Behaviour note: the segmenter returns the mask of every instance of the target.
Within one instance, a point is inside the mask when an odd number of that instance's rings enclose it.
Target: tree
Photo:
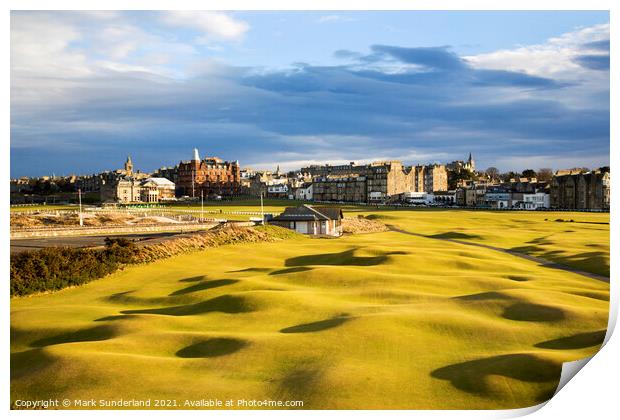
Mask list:
[[[498,179],[499,175],[499,170],[495,167],[488,167],[485,172],[486,174],[491,180]]]
[[[466,180],[474,180],[476,176],[474,173],[466,170],[459,171],[448,171],[448,188],[451,190],[456,189],[457,185],[458,185],[459,181]]]
[[[538,181],[547,182],[551,181],[551,180],[553,176],[553,170],[550,168],[542,168],[537,172],[536,177]]]
[[[511,179],[520,177],[520,173],[519,175],[518,173],[511,171],[504,173],[499,176],[501,181],[505,182],[509,182],[510,180]]]
[[[527,178],[536,178],[537,175],[535,171],[531,169],[527,169],[522,172],[521,176]]]

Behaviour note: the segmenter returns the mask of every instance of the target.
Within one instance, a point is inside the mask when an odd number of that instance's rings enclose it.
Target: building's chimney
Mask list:
[[[193,160],[196,161],[200,161],[199,153],[197,148],[194,148],[194,155]]]

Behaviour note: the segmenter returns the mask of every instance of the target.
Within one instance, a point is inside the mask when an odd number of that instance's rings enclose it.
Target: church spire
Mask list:
[[[133,169],[133,164],[130,156],[128,154],[124,167],[125,170],[127,175],[132,175]]]
[[[472,156],[472,154],[470,151],[469,156],[467,163],[468,169],[473,172],[475,171],[475,163]]]

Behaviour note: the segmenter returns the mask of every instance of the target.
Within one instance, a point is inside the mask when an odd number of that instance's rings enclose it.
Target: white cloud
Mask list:
[[[544,43],[500,50],[494,52],[473,56],[463,57],[475,68],[523,72],[530,75],[552,79],[567,85],[566,89],[531,92],[523,91],[518,94],[522,97],[531,97],[535,96],[541,99],[561,101],[564,106],[576,109],[597,109],[608,106],[609,84],[609,72],[592,69],[582,66],[577,59],[585,54],[592,55],[608,55],[607,51],[597,50],[587,45],[591,43],[610,39],[610,24],[600,24],[589,27],[582,28],[549,39]]]
[[[351,22],[356,20],[355,18],[338,15],[325,15],[320,17],[315,21],[318,23],[323,24],[321,23],[340,22]]]
[[[212,39],[237,40],[241,39],[250,28],[246,22],[236,19],[224,13],[207,11],[166,11],[161,18],[162,22],[170,26],[190,28],[202,32],[202,40],[206,42]]]
[[[448,160],[474,145],[473,151],[489,150],[485,163],[505,169],[535,166],[595,166],[596,162],[605,162],[605,117],[608,113],[609,73],[581,67],[572,60],[576,55],[598,51],[585,49],[584,44],[605,39],[610,27],[586,28],[554,38],[543,44],[469,57],[474,67],[525,71],[533,75],[548,76],[565,87],[553,89],[472,85],[458,80],[441,84],[391,83],[388,77],[374,79],[354,72],[368,70],[386,77],[401,74],[400,63],[355,69],[294,67],[286,71],[232,66],[211,56],[209,51],[241,38],[249,26],[221,13],[196,13],[135,15],[130,13],[92,15],[52,12],[12,13],[11,44],[11,76],[12,148],[58,150],[61,145],[70,151],[72,141],[92,150],[102,147],[133,147],[167,153],[185,147],[190,151],[195,142],[258,167],[273,168],[271,162],[280,162],[285,170],[316,162],[346,163],[352,160],[400,159],[412,164]],[[546,155],[533,160],[526,156],[508,160],[525,149],[533,154]],[[207,48],[194,46],[191,39],[198,36],[208,40]],[[598,147],[594,150],[578,149],[584,137]],[[516,145],[503,140],[517,137],[532,143]],[[555,138],[567,142],[562,148],[551,145]],[[570,70],[553,68],[558,59]],[[338,22],[339,15],[331,15],[325,22]],[[173,19],[164,25],[162,18]],[[566,107],[580,108],[576,113]]]
[[[12,77],[27,74],[50,73],[71,73],[74,77],[90,73],[86,63],[86,56],[78,51],[69,49],[70,43],[80,40],[80,33],[73,26],[60,22],[48,19],[46,15],[38,13],[11,13],[11,61]]]
[[[610,159],[609,154],[601,154],[585,155],[582,153],[576,153],[572,154],[559,156],[557,154],[551,155],[538,155],[510,156],[495,158],[492,165],[506,171],[510,170],[521,171],[525,169],[538,169],[548,167],[558,169],[580,167],[596,168],[602,165],[609,165]]]
[[[464,57],[472,66],[476,68],[522,71],[532,75],[567,80],[581,79],[586,71],[591,74],[574,60],[577,56],[584,53],[584,44],[597,41],[608,40],[610,35],[610,24],[600,24],[594,26],[583,28],[548,39],[545,43],[500,50],[489,53]]]

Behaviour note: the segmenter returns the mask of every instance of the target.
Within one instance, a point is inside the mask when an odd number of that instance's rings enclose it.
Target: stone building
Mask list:
[[[456,204],[456,190],[450,190],[448,191],[436,191],[432,194],[434,203],[440,205],[452,206]]]
[[[256,176],[257,172],[251,168],[245,168],[240,170],[240,185],[242,194],[251,194],[251,189],[252,179]]]
[[[412,177],[413,185],[412,192],[425,192],[425,166],[414,166],[412,169],[413,175],[412,173]]]
[[[474,181],[457,188],[455,192],[455,204],[460,206],[473,207],[482,207],[487,205],[486,199],[485,197],[488,190],[499,186],[486,182],[476,182]]]
[[[103,203],[137,203],[141,202],[148,203],[154,203],[171,200],[175,199],[175,184],[164,178],[148,178],[145,180],[127,176],[108,183],[102,184],[100,191],[100,198]]]
[[[521,198],[516,202],[515,207],[526,210],[533,210],[549,208],[550,206],[550,195],[545,192],[537,192],[533,193],[524,193],[520,194]],[[516,195],[513,192],[513,201]]]
[[[475,162],[473,158],[471,152],[467,161],[458,160],[448,163],[446,166],[448,170],[459,173],[463,171],[471,172],[475,172]]]
[[[295,200],[309,201],[313,200],[313,194],[314,184],[311,182],[305,182],[295,190]]]
[[[448,174],[445,166],[443,165],[433,164],[435,165],[431,165],[425,166],[423,172],[422,170],[424,181],[424,188],[422,191],[429,193],[432,193],[438,191],[446,191],[448,188]]]
[[[509,180],[505,182],[501,182],[501,186],[508,188],[511,192],[516,193],[532,194],[538,192],[547,192],[548,194],[549,184],[546,182],[537,180],[536,178],[528,178],[523,177],[519,178],[514,178]]]
[[[149,174],[134,169],[133,163],[130,156],[128,156],[123,168],[110,171],[101,172],[101,173],[76,177],[75,184],[76,189],[79,189],[83,192],[101,192],[104,185],[113,186],[117,184],[119,180],[129,177],[138,180],[143,180],[149,177]],[[107,188],[108,192],[111,189]]]
[[[179,170],[178,166],[169,166],[161,167],[150,175],[154,178],[164,178],[170,181],[176,185],[179,179]]]
[[[178,186],[179,194],[192,197],[200,197],[202,193],[206,197],[213,194],[229,196],[241,194],[240,171],[239,161],[229,162],[216,157],[207,157],[201,160],[198,153],[197,149],[194,149],[194,158],[190,161],[182,161],[178,166]]]
[[[362,165],[357,165],[353,162],[347,165],[340,165],[336,166],[326,165],[321,166],[315,165],[300,169],[303,173],[307,173],[314,177],[314,185],[313,196],[316,201],[376,202],[385,202],[397,200],[406,192],[426,192],[443,191],[447,190],[447,172],[444,165],[433,165],[406,167],[399,161],[393,160],[391,161],[383,161]]]
[[[102,202],[107,203],[111,202],[122,203],[141,202],[141,180],[131,177],[124,177],[101,185],[100,190],[100,197]]]
[[[289,197],[289,195],[293,194],[287,182],[281,183],[274,183],[270,185],[267,185],[267,191],[266,198],[279,199],[288,199],[294,197]]]
[[[287,175],[280,172],[278,167],[277,172],[265,171],[254,171],[254,175],[249,178],[249,181],[242,181],[244,185],[248,185],[247,187],[243,186],[243,192],[252,196],[258,197],[262,194],[264,197],[279,198],[288,198],[296,184],[293,179],[289,179]]]
[[[375,162],[369,165],[368,171],[364,174],[367,181],[367,202],[383,202],[392,200],[404,192],[413,190],[413,173],[410,168],[406,168],[400,161],[387,161],[383,162]]]
[[[341,209],[332,207],[313,207],[305,204],[298,207],[287,207],[284,212],[268,221],[268,223],[289,229],[294,230],[298,233],[319,236],[341,236],[343,232],[342,227],[342,222],[343,214]]]
[[[165,178],[152,177],[147,179],[140,184],[141,189],[140,194],[140,201],[150,203],[165,201],[175,200],[175,184],[171,181]]]
[[[249,180],[249,186],[246,191],[251,195],[257,197],[262,196],[260,195],[266,196],[268,186],[273,179],[273,174],[269,171],[257,171]]]
[[[550,204],[551,208],[565,209],[581,209],[606,210],[610,208],[610,171],[606,168],[602,168],[597,170],[587,172],[579,170],[558,171],[551,180],[550,187]]]
[[[321,177],[315,178],[312,184],[312,199],[315,201],[325,201],[348,202],[362,203],[367,202],[367,179],[363,176],[357,177]]]

